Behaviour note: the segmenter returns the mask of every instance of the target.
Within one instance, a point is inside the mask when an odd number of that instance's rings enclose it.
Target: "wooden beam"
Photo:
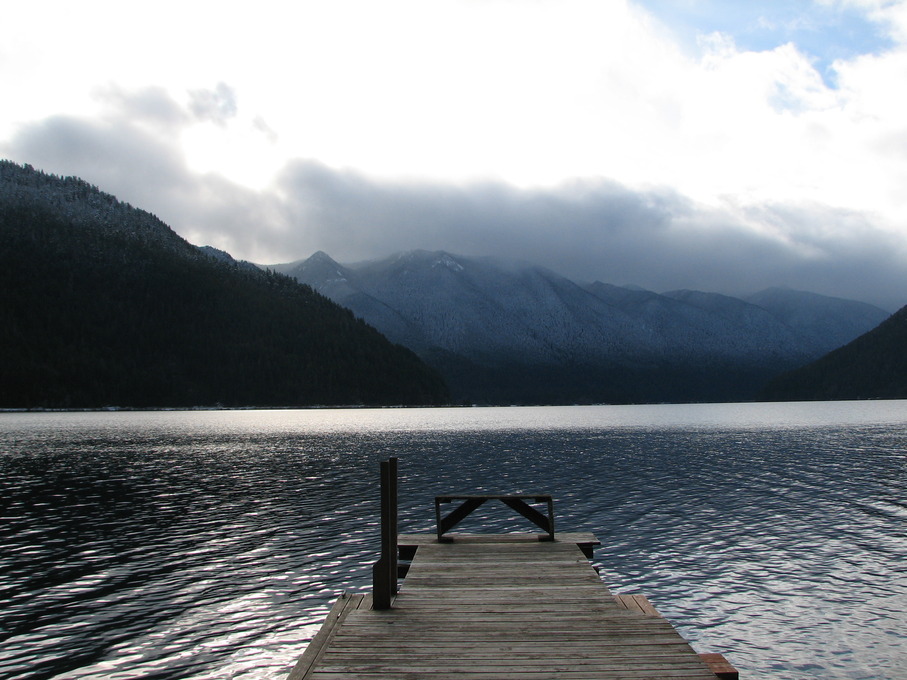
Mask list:
[[[372,571],[373,589],[373,608],[378,610],[389,609],[392,604],[392,598],[397,592],[398,565],[397,490],[397,458],[393,457],[380,463],[381,509],[381,554]]]
[[[548,533],[550,540],[554,540],[553,502],[551,498],[547,496],[548,510],[548,515],[547,517],[521,499],[517,498],[501,498],[500,500],[506,505],[531,521],[544,531]]]
[[[721,680],[739,680],[739,672],[719,653],[702,653],[698,655],[708,666],[713,673]]]
[[[357,594],[342,593],[331,609],[322,626],[306,648],[286,680],[307,680],[316,664],[326,651],[331,641],[350,612],[362,606],[365,596]]]

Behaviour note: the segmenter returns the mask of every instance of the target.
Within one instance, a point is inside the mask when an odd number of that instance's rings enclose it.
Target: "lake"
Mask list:
[[[401,532],[434,532],[433,495],[457,492],[553,494],[558,531],[592,531],[602,541],[594,560],[612,591],[644,593],[698,650],[721,652],[748,678],[907,678],[907,401],[501,408],[35,413],[0,413],[0,679],[284,679],[318,628],[332,601],[344,590],[366,591],[378,549],[378,462],[399,456]],[[511,517],[502,505],[476,511],[462,526],[462,531],[532,531],[524,519]]]

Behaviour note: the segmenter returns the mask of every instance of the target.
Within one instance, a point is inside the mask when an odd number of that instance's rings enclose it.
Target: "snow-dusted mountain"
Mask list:
[[[796,330],[801,337],[810,338],[817,348],[822,349],[822,354],[842,346],[877,326],[888,317],[888,313],[866,303],[778,287],[774,287],[746,297],[746,301],[764,308],[779,320]]]
[[[390,259],[343,267],[321,252],[293,267],[280,269],[348,308],[377,327],[391,339],[420,351],[441,349],[481,361],[499,361],[517,356],[532,363],[558,363],[567,358],[580,359],[624,352],[633,345],[627,342],[636,330],[632,320],[572,282],[549,271],[533,266],[516,266],[498,261],[457,257],[441,252],[416,251],[401,254]]]
[[[332,404],[447,404],[449,395],[439,376],[407,349],[394,344],[341,307],[290,279],[235,260],[224,251],[192,245],[151,214],[124,203],[76,177],[59,177],[0,159],[0,408],[187,407],[205,405],[302,406]]]
[[[409,347],[440,369],[456,392],[465,400],[514,401],[664,401],[748,398],[768,377],[816,358],[880,324],[889,314],[870,305],[781,289],[766,290],[746,300],[698,291],[676,291],[663,294],[597,282],[583,286],[547,269],[529,264],[486,258],[464,257],[442,252],[412,251],[375,261],[342,266],[322,251],[303,261],[272,267],[309,285],[373,325],[392,340]],[[545,397],[546,382],[557,397]]]
[[[907,399],[907,355],[903,352],[907,342],[907,307],[903,307],[880,325],[849,343],[807,365],[781,375],[772,380],[760,396],[767,400],[835,400],[858,399]]]

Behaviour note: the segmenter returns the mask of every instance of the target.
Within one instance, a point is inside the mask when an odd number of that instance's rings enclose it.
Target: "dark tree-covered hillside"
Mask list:
[[[11,408],[246,406],[437,404],[448,400],[443,380],[407,349],[393,344],[349,312],[288,277],[209,254],[187,243],[154,216],[125,204],[78,179],[54,177],[3,160],[0,171],[0,407]]]
[[[801,368],[781,375],[768,385],[761,396],[767,400],[833,400],[856,399],[907,399],[907,313],[905,306],[876,328],[848,344]]]

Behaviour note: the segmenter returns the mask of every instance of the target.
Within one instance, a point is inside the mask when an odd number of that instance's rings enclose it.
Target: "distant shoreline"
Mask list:
[[[189,412],[234,411],[283,410],[325,410],[378,409],[449,408],[466,408],[481,407],[477,404],[464,405],[460,404],[430,405],[367,405],[356,404],[352,405],[320,405],[298,406],[204,406],[182,407],[96,407],[74,408],[0,408],[0,413],[83,413],[126,412]],[[516,404],[512,406],[522,406]]]

